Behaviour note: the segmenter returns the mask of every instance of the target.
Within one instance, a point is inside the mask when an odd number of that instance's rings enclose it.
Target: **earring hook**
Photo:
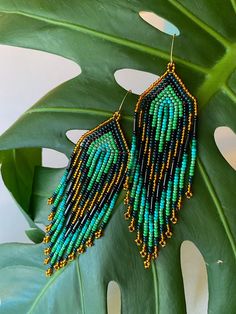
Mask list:
[[[122,100],[118,110],[118,112],[119,114],[121,110],[125,100],[128,95],[128,94],[132,92],[131,88],[130,90],[128,90]]]
[[[172,65],[173,61],[173,56],[174,42],[176,34],[173,34],[172,39],[171,45],[170,56],[170,62]]]
[[[170,53],[170,61],[167,66],[168,71],[170,72],[174,72],[175,68],[175,65],[173,61],[173,56],[174,42],[176,34],[173,34],[172,39]]]
[[[119,107],[118,111],[115,112],[113,116],[116,120],[119,120],[120,116],[120,112],[124,103],[125,100],[128,95],[128,94],[132,92],[132,90],[128,90],[122,100]]]

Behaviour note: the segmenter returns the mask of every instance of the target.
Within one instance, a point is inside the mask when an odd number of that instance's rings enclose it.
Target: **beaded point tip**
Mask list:
[[[172,211],[172,215],[170,219],[170,221],[173,223],[171,224],[176,224],[178,220],[176,216],[176,213],[174,209]]]
[[[154,260],[155,259],[158,257],[158,246],[154,246],[154,251],[152,255],[152,259]]]
[[[60,268],[60,263],[58,261],[55,265],[54,263],[54,266],[53,266],[55,270],[59,270]]]
[[[48,205],[52,205],[54,201],[53,197],[49,197],[51,198],[48,198],[48,203],[47,201]]]
[[[81,246],[77,249],[77,253],[79,254],[83,254],[85,251],[85,249],[83,245],[79,245]]]
[[[49,243],[50,241],[50,237],[51,236],[47,235],[43,238],[43,243]]]
[[[94,245],[93,240],[94,239],[90,238],[86,241],[86,247],[92,247]]]
[[[53,267],[52,269],[51,267],[47,269],[45,273],[47,277],[50,277],[53,273]]]
[[[62,268],[66,266],[67,264],[67,259],[63,259],[65,260],[60,261],[60,268]]]
[[[124,200],[124,204],[127,205],[129,202],[129,192],[127,192]]]
[[[147,253],[146,249],[146,245],[144,243],[140,252],[141,257],[144,258],[146,257]]]
[[[172,232],[170,231],[170,227],[168,223],[166,227],[167,231],[165,233],[166,237],[170,239],[172,236]]]
[[[135,225],[134,224],[135,222],[134,218],[132,218],[130,223],[129,227],[128,227],[130,232],[134,232],[135,230]]]
[[[160,247],[165,247],[166,245],[166,243],[165,238],[163,234],[161,234],[161,241],[160,239],[159,244],[162,246]]]
[[[50,257],[48,257],[44,259],[44,263],[45,265],[49,264],[50,260]]]
[[[48,221],[52,221],[54,217],[54,212],[51,212],[48,216]]]
[[[48,224],[50,225],[47,225],[45,229],[46,233],[47,233],[51,230],[52,224]]]
[[[128,220],[129,220],[131,216],[131,212],[130,211],[131,207],[129,205],[127,209],[127,210],[124,215],[125,219]]]
[[[144,260],[144,265],[145,269],[149,269],[151,264],[151,256],[152,258],[151,254],[147,254],[147,257],[145,261]]]
[[[98,239],[102,237],[103,235],[103,231],[101,229],[99,230],[95,233],[95,238]]]
[[[52,248],[48,247],[44,249],[44,253],[45,255],[49,255],[51,253],[51,249]]]
[[[193,196],[191,195],[193,195],[191,191],[191,186],[192,185],[188,184],[187,190],[185,194],[188,200],[189,199]]]
[[[188,198],[192,197],[192,186],[195,168],[197,152],[197,140],[196,136],[197,124],[197,103],[175,71],[175,64],[171,60],[164,75],[147,89],[140,97],[135,109],[131,147],[125,183],[126,193],[125,204],[127,208],[125,218],[130,220],[129,231],[137,230],[137,236],[135,241],[138,246],[142,243],[140,255],[146,258],[144,266],[148,268],[152,260],[158,257],[159,248],[166,246],[166,241],[172,237],[172,230],[171,225],[177,224],[177,214],[183,206],[184,197]]]
[[[138,247],[139,246],[143,243],[142,242],[141,235],[139,231],[137,232],[137,236],[135,240],[135,241]]]
[[[131,216],[129,212],[128,211],[124,214],[125,220],[129,220]]]
[[[68,259],[69,261],[73,261],[75,258],[76,257],[75,252],[73,252],[69,254]]]

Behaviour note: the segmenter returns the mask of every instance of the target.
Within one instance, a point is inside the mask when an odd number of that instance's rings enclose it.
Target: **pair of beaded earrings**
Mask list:
[[[152,259],[157,259],[159,248],[166,246],[166,239],[172,236],[171,225],[177,222],[177,212],[181,209],[184,193],[188,199],[192,196],[192,184],[196,159],[197,145],[196,134],[197,112],[197,103],[176,73],[172,56],[174,36],[171,47],[171,58],[165,73],[140,96],[134,111],[133,132],[130,152],[119,122],[122,103],[119,109],[112,117],[84,135],[77,143],[71,155],[69,163],[61,180],[56,190],[47,202],[52,205],[49,217],[50,224],[46,228],[46,234],[44,240],[48,245],[44,252],[47,256],[44,263],[50,265],[45,274],[50,276],[54,271],[63,267],[70,261],[74,260],[77,255],[83,253],[86,247],[92,246],[95,239],[100,238],[110,218],[120,191],[123,187],[126,191],[125,203],[127,207],[125,218],[130,220],[129,232],[137,231],[135,243],[141,247],[140,254],[145,259],[144,267],[149,269]]]

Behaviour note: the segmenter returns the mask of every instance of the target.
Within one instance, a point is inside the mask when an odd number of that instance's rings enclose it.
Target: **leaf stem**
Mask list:
[[[206,78],[204,82],[199,88],[197,92],[197,97],[200,104],[201,102],[201,109],[208,103],[211,98],[218,90],[223,87],[231,75],[233,70],[234,70],[234,66],[236,66],[236,44],[233,44],[227,49],[225,54],[215,65],[210,71]]]
[[[233,8],[236,13],[236,4],[235,0],[230,0]]]

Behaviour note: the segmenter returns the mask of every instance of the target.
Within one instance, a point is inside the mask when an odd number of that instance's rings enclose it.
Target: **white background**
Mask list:
[[[19,116],[47,92],[61,83],[79,74],[81,69],[73,62],[57,56],[45,53],[19,48],[0,46],[0,134],[4,132]],[[199,252],[192,243],[186,242],[183,247],[182,252],[182,264],[187,302],[188,313],[195,314],[202,314],[207,313],[207,303],[208,299],[207,290],[207,280],[205,264]],[[29,242],[23,231],[27,228],[27,224],[12,198],[6,189],[1,179],[0,180],[0,243],[9,242]],[[135,81],[131,73],[127,73],[119,74],[119,79],[131,89],[144,89],[155,76],[145,75]],[[120,312],[120,298],[119,289],[116,284],[112,284],[109,289],[109,293],[108,303],[109,313],[116,314]],[[58,155],[53,151],[47,150],[43,152],[43,159],[44,165],[57,167],[66,165],[66,158],[62,154]],[[221,138],[221,147],[226,150],[226,155],[231,158],[235,152],[232,148],[235,144],[226,133],[219,133],[219,138]],[[74,140],[78,140],[78,133],[71,136],[74,136]],[[231,163],[235,162],[235,158]]]

